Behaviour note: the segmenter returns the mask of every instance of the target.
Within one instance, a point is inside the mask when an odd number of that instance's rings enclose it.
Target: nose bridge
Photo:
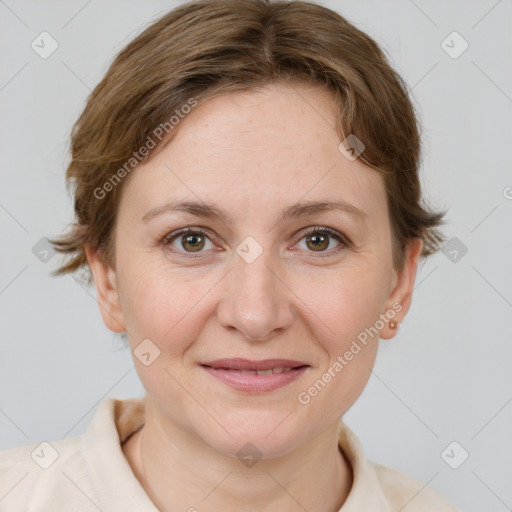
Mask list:
[[[255,261],[248,262],[240,258],[234,264],[235,288],[238,288],[235,293],[240,293],[243,299],[258,303],[260,298],[265,298],[267,303],[273,299],[276,288],[277,273],[271,270],[272,263],[268,254],[271,251],[267,251],[259,256]]]
[[[227,276],[229,280],[218,310],[219,323],[227,328],[235,328],[250,340],[266,339],[276,331],[288,327],[292,321],[292,307],[287,289],[271,261],[271,251],[267,249],[260,253],[254,260],[244,258],[244,253],[234,255],[233,267]],[[243,242],[238,249],[243,248]]]

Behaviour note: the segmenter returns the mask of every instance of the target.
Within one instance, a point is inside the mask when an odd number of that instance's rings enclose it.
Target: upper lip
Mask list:
[[[249,370],[260,371],[283,367],[284,368],[295,368],[305,366],[310,366],[305,363],[296,360],[280,359],[251,360],[239,358],[226,358],[202,363],[200,365],[220,369],[243,370]]]

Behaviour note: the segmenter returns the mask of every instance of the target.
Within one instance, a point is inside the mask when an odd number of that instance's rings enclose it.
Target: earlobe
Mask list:
[[[412,299],[412,293],[414,289],[416,274],[424,243],[422,239],[418,238],[410,239],[406,252],[403,267],[396,274],[393,288],[388,299],[385,312],[390,312],[394,310],[395,314],[381,331],[380,336],[383,339],[392,339],[396,334],[400,324],[404,319],[410,307]]]
[[[97,300],[102,318],[107,328],[116,333],[121,333],[126,331],[118,290],[116,272],[102,259],[98,249],[92,247],[87,245],[85,249],[86,254],[94,279],[97,295]]]

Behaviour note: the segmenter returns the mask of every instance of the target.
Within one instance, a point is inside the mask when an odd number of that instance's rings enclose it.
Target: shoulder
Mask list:
[[[54,441],[31,444],[10,449],[0,453],[0,509],[12,512],[29,512],[41,510],[40,506],[49,505],[49,500],[59,498],[59,503],[77,503],[77,487],[84,483],[83,480],[86,476],[82,455],[82,435],[70,438]]]
[[[109,510],[134,510],[133,499],[137,500],[142,511],[141,502],[148,510],[148,501],[123,454],[121,444],[144,420],[144,408],[141,399],[123,400],[109,398],[99,404],[85,433],[79,436],[48,442],[35,443],[0,452],[0,511],[17,512],[48,512],[65,511],[96,512],[105,504],[111,505]]]
[[[460,512],[455,507],[439,494],[425,484],[420,482],[413,478],[394,469],[371,462],[370,463],[373,468],[382,490],[393,510],[400,510],[409,504],[406,510],[413,512],[430,512],[434,510],[437,512]]]

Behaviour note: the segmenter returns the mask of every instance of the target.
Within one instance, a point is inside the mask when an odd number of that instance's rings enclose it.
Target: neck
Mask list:
[[[173,428],[171,432],[157,421],[152,420],[154,415],[146,414],[146,422],[143,428],[130,437],[122,448],[127,459],[145,491],[159,510],[214,511],[235,509],[241,512],[279,510],[283,512],[302,510],[325,512],[338,512],[348,496],[352,482],[352,469],[338,448],[338,426],[334,424],[333,428],[282,457],[275,459],[261,460],[251,467],[246,467],[235,457],[229,457],[212,449],[178,428]]]

